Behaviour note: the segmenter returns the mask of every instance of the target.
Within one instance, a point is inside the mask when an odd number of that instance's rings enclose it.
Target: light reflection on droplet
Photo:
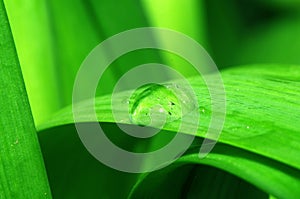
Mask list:
[[[131,122],[143,126],[147,125],[154,126],[160,125],[182,118],[186,114],[190,112],[195,109],[195,103],[192,98],[190,93],[187,92],[184,88],[184,86],[180,86],[177,84],[147,84],[137,89],[132,95],[129,101],[129,110]]]

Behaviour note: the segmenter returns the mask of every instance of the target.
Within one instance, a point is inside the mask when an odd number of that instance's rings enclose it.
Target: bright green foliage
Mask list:
[[[14,198],[52,198],[48,184],[43,161],[37,139],[37,136],[30,109],[20,67],[15,49],[14,44],[4,6],[2,1],[0,1],[0,25],[1,29],[0,40],[0,91],[1,89],[0,102],[1,111],[0,120],[0,198],[5,198],[9,199]]]
[[[57,61],[55,55],[56,50],[53,42],[54,38],[52,32],[51,27],[47,26],[51,20],[47,14],[47,8],[43,1],[38,0],[26,1],[18,0],[18,2],[4,0],[14,39],[21,67],[25,84],[35,123],[38,124],[48,119],[50,115],[59,110],[62,104],[60,89],[61,85],[60,78],[57,74]]]
[[[166,26],[167,21],[175,19],[172,17],[162,23],[156,17],[153,13],[153,6],[149,4],[149,1],[124,1],[114,4],[110,0],[64,1],[57,0],[51,1],[30,1],[20,0],[16,3],[12,1],[5,1],[8,9],[8,14],[11,24],[24,76],[25,83],[29,94],[29,98],[33,113],[35,123],[39,125],[49,118],[54,112],[67,105],[71,104],[73,84],[78,69],[85,58],[92,49],[102,41],[115,34],[129,29],[150,26],[155,26],[171,28],[185,33],[200,42],[204,44],[202,14],[197,11],[202,9],[201,4],[193,0],[191,3],[187,4],[185,10],[181,12],[183,17],[180,23],[178,21],[171,26]],[[99,85],[106,85],[100,86],[97,92],[97,96],[105,94],[111,93],[116,82],[125,72],[132,68],[141,64],[154,62],[168,64],[176,69],[180,69],[184,65],[186,69],[181,71],[189,75],[193,74],[186,62],[178,57],[166,52],[160,52],[153,50],[143,50],[141,51],[129,53],[121,57],[110,66],[101,79]],[[194,22],[198,24],[197,28],[187,24],[195,16]],[[167,2],[163,6],[170,7],[171,2]],[[194,7],[195,11],[191,12],[189,9]],[[182,9],[178,5],[176,9]]]
[[[299,162],[300,140],[298,131],[300,123],[300,106],[298,102],[300,95],[300,87],[299,78],[300,68],[296,66],[284,66],[272,65],[268,66],[259,65],[255,66],[241,67],[226,70],[221,74],[225,85],[227,102],[227,116],[219,142],[227,145],[219,144],[215,150],[204,159],[199,159],[197,155],[201,144],[200,138],[204,137],[209,126],[211,114],[209,94],[203,81],[198,77],[188,79],[198,96],[200,119],[200,127],[197,133],[197,138],[190,151],[179,160],[179,166],[183,164],[204,164],[219,168],[235,175],[257,186],[262,190],[279,198],[294,198],[300,195],[300,166]],[[46,147],[44,151],[47,165],[54,175],[55,171],[51,162],[48,158],[52,156],[51,144],[46,142],[45,136],[53,133],[53,138],[61,131],[69,132],[59,137],[60,142],[64,142],[70,138],[75,139],[76,131],[72,125],[65,125],[64,130],[60,130],[62,125],[73,123],[72,108],[68,107],[53,117],[52,121],[40,127],[43,131],[40,137]],[[166,124],[162,133],[167,135],[147,141],[141,141],[124,136],[116,136],[121,134],[120,130],[112,124],[102,124],[107,132],[114,132],[114,135],[107,135],[120,146],[130,145],[132,150],[141,146],[149,146],[148,150],[152,151],[158,145],[162,146],[171,140],[168,136],[177,131],[180,119]],[[95,109],[100,122],[115,122],[110,109],[110,96],[104,96],[96,99]],[[85,112],[88,103],[84,102],[79,106],[81,110],[81,117],[78,121],[87,122],[96,122],[90,120],[91,116]],[[138,192],[140,188],[142,193],[156,189],[152,186],[161,186],[155,180],[146,181],[147,185],[138,186]],[[128,104],[124,104],[118,113],[126,118],[128,111]],[[121,93],[116,97],[123,99],[130,95],[131,91]],[[185,181],[186,175],[178,179],[170,177],[169,181]],[[73,173],[79,173],[84,176],[85,171],[77,171]],[[61,149],[67,157],[69,152]],[[158,194],[164,194],[168,193],[161,190]],[[170,168],[177,169],[176,163]],[[188,135],[193,132],[181,132]],[[126,184],[131,182],[117,181]],[[147,107],[146,101],[141,103]],[[55,126],[55,128],[47,130],[47,128]],[[82,154],[82,158],[90,155]],[[78,148],[71,142],[72,147]],[[148,106],[152,106],[150,99]],[[213,73],[210,78],[215,78]],[[144,101],[148,96],[143,96]],[[204,176],[209,175],[204,172]]]
[[[288,199],[300,197],[300,103],[300,76],[299,57],[300,41],[299,37],[300,5],[298,0],[259,0],[197,1],[147,0],[137,1],[125,0],[117,3],[110,0],[58,0],[46,1],[4,0],[11,29],[10,30],[2,0],[0,4],[0,71],[1,91],[0,102],[1,108],[0,127],[0,198],[59,198],[193,198],[279,198]],[[91,50],[102,41],[126,29],[153,26],[170,28],[181,32],[193,38],[207,49],[219,67],[225,85],[227,110],[224,127],[217,144],[211,153],[202,160],[197,156],[211,120],[211,100],[208,90],[200,77],[192,77],[195,72],[187,61],[172,53],[149,49],[131,52],[118,58],[105,72],[100,81],[95,104],[97,121],[93,120],[87,111],[88,101],[79,102],[80,122],[101,124],[108,138],[119,147],[134,152],[143,152],[154,151],[164,146],[173,139],[184,116],[189,121],[196,119],[187,114],[181,114],[181,108],[187,111],[196,110],[200,113],[200,123],[194,142],[182,157],[168,167],[151,173],[141,174],[130,174],[114,170],[96,160],[81,143],[75,128],[71,104],[73,87],[75,76],[82,62]],[[121,120],[115,121],[111,109],[111,93],[117,80],[126,72],[136,66],[154,62],[169,65],[187,77],[197,95],[198,105],[187,103],[180,107],[172,107],[189,95],[175,95],[166,87],[154,85],[136,90],[125,91],[116,94],[118,113]],[[126,135],[116,124],[133,125],[143,125],[151,123],[147,114],[158,103],[163,106],[167,122],[159,133],[151,138],[140,139]],[[187,129],[181,134],[188,137],[194,133]],[[159,116],[160,111],[155,109],[153,113]],[[46,170],[51,188],[51,194],[46,175]],[[39,145],[36,136],[36,127],[38,131]],[[225,69],[235,64],[239,67]],[[215,79],[215,74],[210,74],[211,79]],[[41,157],[40,147],[45,161]]]

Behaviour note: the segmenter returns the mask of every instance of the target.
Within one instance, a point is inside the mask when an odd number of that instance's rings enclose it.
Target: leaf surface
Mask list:
[[[287,198],[287,193],[297,197],[299,188],[300,150],[300,141],[299,130],[300,119],[299,115],[300,107],[298,100],[300,96],[299,84],[300,70],[298,66],[287,66],[283,67],[276,65],[266,66],[262,65],[238,67],[222,71],[222,76],[226,91],[227,112],[223,130],[218,141],[226,145],[225,149],[219,148],[217,153],[213,152],[203,160],[196,158],[199,151],[195,150],[192,154],[187,154],[178,160],[185,163],[204,164],[219,168],[246,180],[252,184],[269,193],[280,198]],[[98,123],[124,123],[132,125],[128,113],[128,104],[124,103],[130,96],[131,90],[117,94],[118,104],[118,113],[125,119],[115,122],[111,109],[111,95],[103,96],[96,99],[95,107]],[[205,137],[211,118],[211,103],[209,93],[201,77],[193,77],[188,79],[197,95],[199,107],[196,108],[200,113],[200,125],[197,132],[197,140]],[[60,130],[60,126],[74,123],[72,110],[70,106],[55,115],[52,120],[40,127],[44,135],[52,129]],[[116,129],[107,131],[108,138],[116,137],[117,143],[137,147],[144,142],[121,136],[120,130]],[[87,111],[92,102],[88,100],[78,104],[80,115],[78,122],[95,122],[92,115]],[[181,120],[176,120],[165,125],[161,134],[174,135]],[[158,145],[162,146],[162,142],[167,140],[157,138],[153,140],[148,149],[154,148]],[[188,136],[193,133],[188,131],[182,132]],[[72,133],[76,135],[76,131],[73,126]],[[215,74],[211,74],[210,78],[215,78]],[[196,145],[199,149],[201,142]],[[258,177],[264,173],[264,177]]]
[[[44,165],[31,112],[25,88],[19,63],[14,44],[3,1],[0,1],[0,25],[1,29],[0,40],[0,91],[1,89],[0,102],[1,111],[0,120],[0,180],[0,198],[51,198],[51,196]]]

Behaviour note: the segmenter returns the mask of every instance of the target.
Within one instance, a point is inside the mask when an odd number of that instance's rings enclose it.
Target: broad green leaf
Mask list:
[[[198,158],[198,148],[192,150],[186,155],[182,157],[174,164],[162,170],[151,173],[145,174],[141,177],[131,192],[131,198],[138,198],[145,194],[158,198],[162,196],[166,192],[156,192],[152,190],[163,189],[170,190],[173,182],[182,184],[175,189],[178,191],[177,196],[184,194],[192,198],[202,198],[200,197],[210,198],[268,198],[266,193],[270,193],[278,198],[297,198],[300,194],[300,172],[290,167],[264,157],[228,146],[220,144],[219,143],[209,155],[204,159]],[[181,167],[194,166],[189,170],[189,174],[181,177],[176,176],[176,173],[181,172]],[[229,176],[228,172],[242,179],[230,176],[231,182],[225,182]],[[209,165],[210,167],[198,166],[194,164]],[[256,186],[256,189],[245,182],[249,182]],[[219,170],[210,168],[213,167],[221,169]],[[189,179],[189,175],[193,178]],[[236,183],[240,184],[238,187]]]
[[[19,63],[14,44],[3,1],[0,1],[0,25],[1,29],[0,40],[0,88],[1,92],[0,101],[1,112],[0,121],[0,181],[0,198],[52,198],[48,184],[47,178],[34,124],[30,109]]]
[[[57,74],[58,67],[55,52],[57,50],[53,44],[54,38],[51,28],[49,25],[51,21],[48,14],[47,7],[44,1],[35,0],[31,1],[26,1],[22,0],[14,1],[4,0],[7,9],[8,17],[10,22],[15,43],[22,70],[24,80],[35,123],[38,124],[48,119],[50,115],[62,108],[59,77]]]
[[[300,93],[300,85],[299,81],[300,71],[299,66],[258,65],[239,67],[223,71],[222,76],[226,90],[227,108],[225,124],[218,142],[228,145],[235,153],[229,154],[225,151],[218,150],[218,154],[213,153],[204,160],[195,159],[198,153],[183,156],[184,162],[206,164],[223,169],[240,177],[279,198],[285,198],[284,194],[288,192],[292,194],[299,194],[295,189],[299,186],[300,152],[300,142],[299,131],[300,119],[299,115],[300,107],[298,101]],[[200,120],[200,126],[197,133],[197,137],[204,137],[209,126],[211,114],[211,105],[209,93],[202,79],[198,77],[188,79],[197,95],[199,107],[197,108],[201,115]],[[130,124],[128,117],[128,104],[123,102],[130,97],[131,90],[117,94],[120,103],[118,107],[120,115],[125,117],[123,121],[115,121],[111,111],[111,95],[96,98],[95,108],[99,122],[117,122]],[[55,115],[52,120],[38,128],[43,131],[39,136],[41,140],[52,131],[58,132],[67,124],[72,126],[73,121],[72,108],[68,107]],[[143,142],[126,137],[122,138],[121,133],[116,129],[107,131],[107,136],[116,138],[118,143],[124,146],[129,145],[133,147],[139,147]],[[87,112],[87,107],[91,105],[89,101],[79,103],[81,117],[78,122],[95,122]],[[165,125],[163,134],[173,135],[176,131],[181,120],[176,120]],[[46,164],[54,173],[49,175],[55,175],[55,169],[50,168],[55,164],[48,159],[51,154],[51,144],[44,143],[44,157],[50,161]],[[152,140],[153,144],[148,144],[150,150],[162,145],[163,141],[157,138]],[[258,170],[265,173],[263,177],[251,177],[257,175]],[[68,140],[68,135],[62,133],[62,140]],[[293,186],[284,186],[288,182],[293,182]],[[71,133],[76,134],[75,127],[71,128]],[[186,131],[187,136],[193,132]],[[209,77],[214,79],[214,73]]]

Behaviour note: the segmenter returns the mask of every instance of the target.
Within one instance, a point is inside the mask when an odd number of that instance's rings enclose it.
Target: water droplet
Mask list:
[[[130,99],[129,104],[130,118],[132,123],[137,124],[143,126],[147,126],[162,127],[165,123],[180,119],[181,117],[195,109],[196,107],[195,99],[191,93],[187,92],[188,90],[184,86],[176,84],[147,84],[137,89],[132,95]]]

